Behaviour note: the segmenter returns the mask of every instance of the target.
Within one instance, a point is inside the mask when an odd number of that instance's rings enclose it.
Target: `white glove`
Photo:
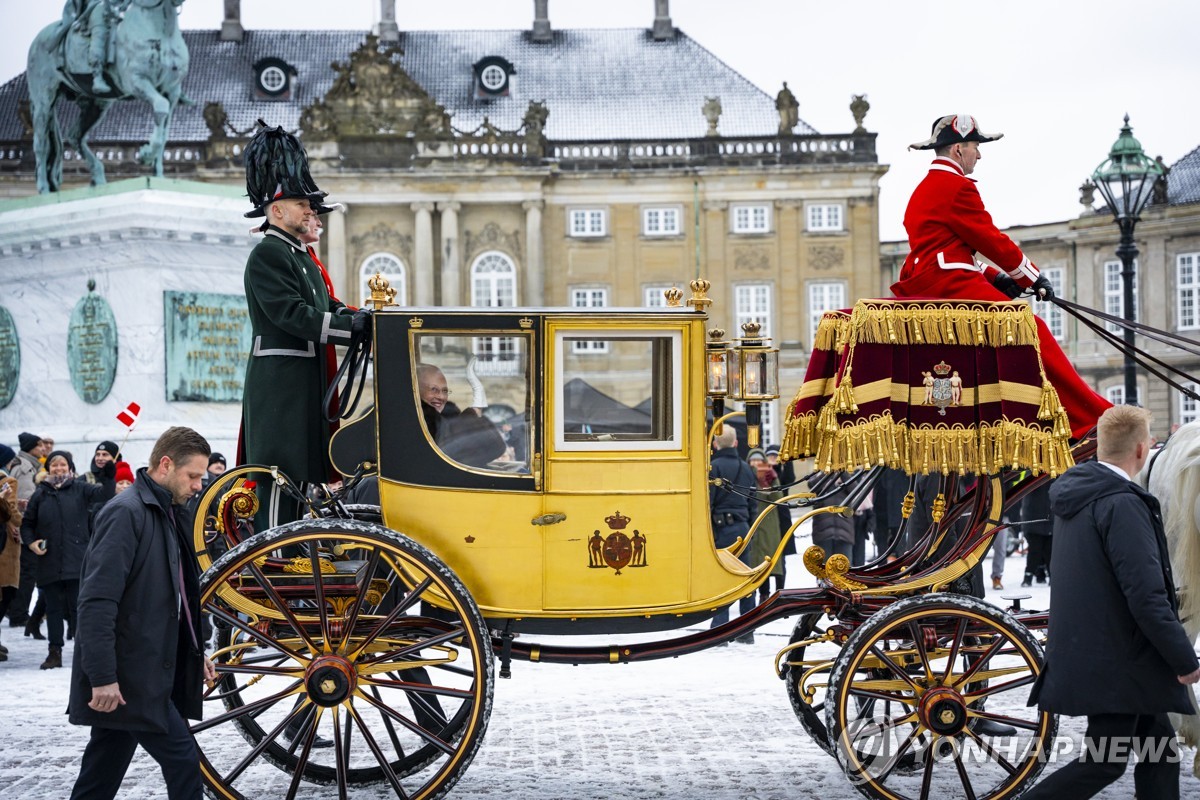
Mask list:
[[[469,361],[466,368],[466,379],[472,390],[473,394],[471,405],[472,408],[486,408],[488,404],[484,387],[482,383],[475,373],[475,366],[477,361],[476,357],[472,356]]]

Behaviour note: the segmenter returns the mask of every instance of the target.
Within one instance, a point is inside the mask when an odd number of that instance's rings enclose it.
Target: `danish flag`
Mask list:
[[[132,401],[125,409],[116,415],[117,420],[128,429],[132,430],[135,425],[141,409],[140,405]]]

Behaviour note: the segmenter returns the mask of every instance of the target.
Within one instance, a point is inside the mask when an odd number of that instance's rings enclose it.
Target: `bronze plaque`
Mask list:
[[[245,295],[167,291],[164,295],[164,307],[166,358],[166,397],[167,401],[222,402],[241,403],[246,363],[251,347],[251,332]]]
[[[71,315],[67,346],[68,365],[73,387],[79,397],[89,404],[99,404],[109,393],[115,379],[118,355],[117,327],[110,305],[101,297],[93,293],[94,283],[89,281],[89,294],[77,303]]]
[[[20,351],[18,333],[13,319],[9,311],[0,305],[0,408],[7,407],[12,401],[17,391],[20,369]]]

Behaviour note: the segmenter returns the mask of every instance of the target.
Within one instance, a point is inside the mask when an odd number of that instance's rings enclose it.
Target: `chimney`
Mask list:
[[[224,18],[219,37],[220,41],[232,41],[239,42],[243,41],[244,31],[240,18],[240,0],[224,0]]]
[[[553,36],[551,26],[548,17],[548,0],[534,0],[534,12],[535,14],[531,36],[532,41],[537,42],[549,42],[553,40]]]
[[[661,41],[673,39],[676,33],[669,14],[669,0],[655,0],[655,16],[652,29],[652,36],[655,41]]]
[[[380,0],[381,17],[375,32],[381,43],[395,43],[399,41],[399,29],[396,21],[395,0]]]

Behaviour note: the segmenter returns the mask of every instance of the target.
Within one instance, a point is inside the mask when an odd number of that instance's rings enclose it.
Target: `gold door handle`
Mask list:
[[[566,520],[566,514],[559,512],[552,512],[536,517],[531,520],[531,524],[538,526],[545,526],[557,524]]]

